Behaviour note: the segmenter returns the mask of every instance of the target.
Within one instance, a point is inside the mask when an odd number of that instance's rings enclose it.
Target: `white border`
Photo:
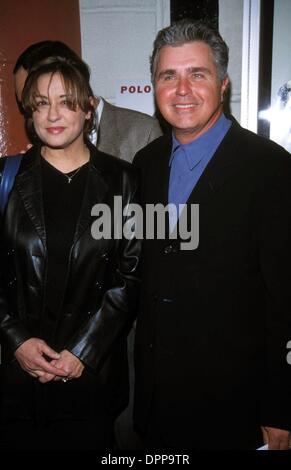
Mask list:
[[[242,56],[242,76],[241,99],[241,125],[246,128],[255,132],[257,132],[258,119],[258,99],[259,77],[259,60],[260,38],[260,22],[261,0],[244,0],[243,11],[243,33]]]

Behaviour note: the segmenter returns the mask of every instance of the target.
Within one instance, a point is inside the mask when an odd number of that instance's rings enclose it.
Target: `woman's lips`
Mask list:
[[[52,133],[50,134],[56,135],[62,133],[65,129],[65,127],[58,126],[56,127],[52,127],[46,128],[47,132]]]

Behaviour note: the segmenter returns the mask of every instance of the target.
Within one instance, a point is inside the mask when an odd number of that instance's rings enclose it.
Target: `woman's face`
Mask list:
[[[86,113],[78,107],[74,110],[71,110],[68,105],[72,99],[66,92],[61,75],[58,72],[53,75],[49,74],[40,75],[37,84],[38,93],[36,97],[36,102],[37,108],[32,115],[35,131],[43,143],[50,148],[61,149],[67,149],[74,144],[83,142],[83,131],[85,120],[90,118],[91,112]]]

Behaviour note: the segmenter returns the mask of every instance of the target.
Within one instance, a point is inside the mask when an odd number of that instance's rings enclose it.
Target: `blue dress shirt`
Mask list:
[[[173,134],[172,152],[169,164],[170,168],[170,174],[168,194],[168,202],[174,204],[177,210],[171,211],[169,213],[170,230],[172,231],[177,222],[177,214],[180,215],[179,204],[185,204],[207,165],[231,126],[231,121],[222,114],[216,123],[209,130],[193,141],[187,144],[180,144]]]

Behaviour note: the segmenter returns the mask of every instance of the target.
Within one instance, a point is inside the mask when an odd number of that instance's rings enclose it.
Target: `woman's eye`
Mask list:
[[[72,107],[72,103],[71,100],[67,99],[65,99],[61,101],[60,104],[60,105],[69,109],[73,108]]]
[[[36,106],[39,108],[44,106],[48,104],[48,102],[44,100],[39,100],[41,101],[37,101]]]

